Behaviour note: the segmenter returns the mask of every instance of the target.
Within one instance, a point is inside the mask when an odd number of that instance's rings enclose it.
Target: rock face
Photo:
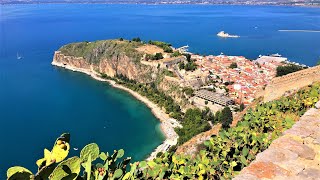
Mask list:
[[[297,90],[305,86],[312,84],[313,82],[320,81],[320,66],[317,66],[310,68],[289,74],[281,77],[277,77],[273,79],[265,89],[265,91],[263,92],[257,93],[264,96],[264,100],[265,102],[273,100],[278,98],[287,93],[291,91]]]
[[[187,99],[186,99],[181,87],[180,86],[181,82],[175,78],[173,78],[169,76],[165,76],[158,85],[158,88],[164,92],[165,92],[165,94],[171,97],[175,100],[175,102],[179,104],[183,110],[188,108],[192,107],[188,101]]]
[[[140,61],[143,54],[135,50],[135,46],[124,45],[124,43],[130,44],[128,42],[124,42],[107,40],[102,42],[96,43],[97,42],[89,43],[77,43],[71,44],[64,46],[54,53],[53,64],[62,64],[66,66],[83,69],[92,70],[99,73],[105,74],[111,77],[122,74],[128,78],[135,80],[139,82],[147,82],[151,80],[152,67],[141,64]],[[124,52],[126,51],[131,51],[128,53]],[[80,50],[74,50],[79,48]],[[77,52],[80,51],[81,49],[81,53]]]
[[[299,180],[305,179],[310,180],[316,180],[320,179],[320,108],[316,109],[311,109],[305,113],[297,123],[290,129],[284,132],[284,135],[273,142],[268,149],[258,154],[255,161],[254,161],[247,167],[242,170],[239,175],[234,178],[234,180],[278,179]]]
[[[61,53],[61,51],[55,51],[54,57],[53,60],[54,63],[59,63],[73,67],[78,68],[90,70],[91,66],[92,66],[94,71],[105,74],[111,77],[113,77],[117,75],[117,74],[121,74],[131,79],[135,80],[139,82],[146,82],[150,80],[151,79],[151,75],[152,69],[149,67],[144,67],[144,66],[140,64],[136,64],[131,61],[130,58],[124,55],[123,56],[113,57],[110,59],[103,59],[97,64],[92,64],[82,57],[67,56]]]

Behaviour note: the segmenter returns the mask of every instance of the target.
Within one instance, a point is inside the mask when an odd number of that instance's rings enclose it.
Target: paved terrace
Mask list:
[[[222,95],[208,91],[209,90],[200,90],[198,91],[197,91],[193,94],[198,97],[212,102],[215,103],[225,106],[229,105],[233,105],[234,103],[234,101],[232,99]]]
[[[273,141],[268,149],[258,154],[255,161],[241,171],[240,175],[236,176],[233,180],[251,180],[264,179],[287,180],[320,180],[320,100],[315,108],[308,110],[292,128],[284,132],[283,136]]]

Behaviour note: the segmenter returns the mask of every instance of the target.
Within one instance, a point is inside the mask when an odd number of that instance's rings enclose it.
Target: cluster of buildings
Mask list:
[[[253,101],[255,97],[255,93],[268,84],[271,79],[276,76],[276,67],[280,65],[287,60],[285,58],[274,56],[260,56],[257,60],[253,61],[249,60],[244,57],[240,56],[228,56],[224,55],[214,56],[212,55],[208,56],[192,55],[192,59],[195,59],[201,73],[209,74],[209,82],[211,82],[217,87],[221,86],[225,86],[228,90],[227,92],[230,98],[239,104],[243,103],[244,105],[248,105]],[[233,63],[233,67],[229,66]]]

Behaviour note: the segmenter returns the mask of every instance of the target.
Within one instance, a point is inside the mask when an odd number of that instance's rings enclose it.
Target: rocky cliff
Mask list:
[[[142,45],[141,43],[125,41],[109,40],[103,40],[105,41],[88,42],[74,43],[63,46],[59,50],[55,52],[53,60],[53,64],[59,64],[62,66],[67,66],[72,68],[76,68],[86,70],[93,71],[113,77],[117,75],[121,74],[131,79],[135,80],[139,82],[147,82],[151,80],[153,71],[152,67],[141,64],[140,61],[143,56],[143,53],[136,50],[136,48]]]

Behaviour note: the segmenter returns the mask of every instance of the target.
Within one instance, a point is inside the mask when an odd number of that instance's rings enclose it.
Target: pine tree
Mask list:
[[[231,123],[232,123],[233,117],[231,110],[229,107],[225,107],[222,111],[221,114],[221,118],[222,126],[224,129],[228,129],[229,128]]]

